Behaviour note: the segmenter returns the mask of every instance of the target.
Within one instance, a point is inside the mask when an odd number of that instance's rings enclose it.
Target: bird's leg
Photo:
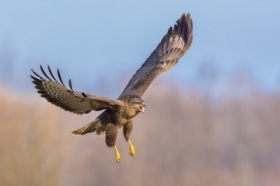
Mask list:
[[[128,140],[129,146],[129,151],[128,149],[129,154],[133,157],[135,155],[136,151],[133,145],[130,140]]]
[[[120,153],[119,153],[117,148],[116,145],[116,140],[118,132],[118,131],[115,125],[111,124],[107,124],[105,134],[106,132],[106,136],[105,140],[108,147],[114,147],[115,151],[115,158],[118,163],[120,160]]]
[[[124,125],[123,129],[123,133],[125,138],[129,145],[129,151],[128,149],[129,154],[133,157],[134,156],[136,152],[134,147],[129,139],[133,126],[133,125],[132,121],[130,121],[125,125]]]
[[[118,150],[116,146],[114,146],[115,152],[115,157],[118,164],[120,160],[120,152],[119,154]]]

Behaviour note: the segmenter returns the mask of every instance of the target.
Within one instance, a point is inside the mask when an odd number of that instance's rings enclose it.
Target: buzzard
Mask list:
[[[83,114],[91,112],[93,110],[97,111],[104,110],[96,119],[87,125],[79,129],[71,132],[76,135],[83,135],[89,133],[94,132],[98,135],[105,133],[105,139],[107,147],[114,147],[116,161],[120,162],[120,154],[117,149],[116,145],[116,141],[118,130],[123,127],[123,134],[129,145],[129,154],[134,157],[135,153],[135,149],[130,140],[130,135],[133,127],[133,123],[132,119],[141,112],[144,113],[147,104],[141,98],[154,79],[162,73],[167,71],[177,64],[180,58],[187,52],[191,45],[193,37],[193,24],[189,14],[183,14],[177,21],[173,28],[169,28],[166,34],[156,48],[133,76],[119,97],[115,100],[100,96],[82,92],[74,91],[72,87],[71,78],[69,81],[69,85],[70,89],[65,87],[58,69],[57,71],[59,82],[54,76],[49,66],[48,67],[49,76],[40,65],[40,68],[45,78],[32,70],[34,74],[31,78],[32,78],[38,93],[49,102],[67,111],[77,114]]]

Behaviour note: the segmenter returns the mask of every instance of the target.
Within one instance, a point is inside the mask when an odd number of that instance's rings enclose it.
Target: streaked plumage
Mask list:
[[[133,126],[132,118],[136,116],[139,112],[144,112],[146,104],[141,98],[154,79],[162,73],[167,71],[177,64],[179,60],[189,49],[193,38],[193,24],[189,14],[183,14],[174,26],[175,27],[170,27],[167,33],[149,57],[142,65],[133,76],[119,98],[115,100],[104,97],[82,92],[73,91],[71,80],[69,80],[69,85],[70,89],[66,88],[62,80],[59,70],[57,70],[59,82],[54,76],[49,66],[48,67],[49,76],[40,65],[41,70],[46,78],[44,78],[32,70],[35,76],[31,76],[32,78],[38,93],[45,98],[51,103],[67,111],[77,114],[82,114],[91,112],[93,110],[97,111],[104,110],[94,121],[72,133],[76,135],[81,135],[92,132],[96,132],[98,135],[105,132],[106,138],[106,143],[108,147],[114,147],[116,154],[116,161],[120,162],[120,156],[115,143],[119,128],[123,127],[123,133],[125,138],[129,144],[129,152],[133,157],[135,154],[135,149],[129,139]]]

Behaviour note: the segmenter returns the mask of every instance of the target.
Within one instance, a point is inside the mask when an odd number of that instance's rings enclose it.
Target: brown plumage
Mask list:
[[[45,72],[41,65],[40,67],[42,72],[46,78],[42,77],[32,70],[35,76],[31,76],[32,78],[38,93],[45,98],[51,103],[56,105],[67,111],[77,114],[82,114],[91,112],[93,110],[97,111],[104,110],[94,121],[83,127],[72,132],[73,134],[78,135],[94,132],[99,135],[105,132],[106,143],[108,147],[114,147],[116,155],[116,161],[120,162],[120,155],[115,144],[119,128],[123,127],[123,134],[126,140],[129,144],[129,152],[133,157],[135,154],[135,149],[130,140],[130,136],[133,126],[132,118],[136,116],[139,112],[144,112],[146,104],[141,98],[144,93],[155,78],[162,73],[167,71],[177,64],[179,60],[189,49],[193,38],[193,24],[189,14],[183,14],[174,26],[175,27],[170,27],[168,31],[156,48],[148,58],[137,71],[133,76],[124,90],[121,94],[118,99],[114,100],[104,97],[82,92],[73,91],[71,80],[69,80],[69,85],[70,89],[66,88],[62,80],[59,70],[57,72],[59,81],[58,82],[48,65],[48,69],[50,76]]]

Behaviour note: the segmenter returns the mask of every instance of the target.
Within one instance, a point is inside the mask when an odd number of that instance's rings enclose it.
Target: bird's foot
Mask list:
[[[114,146],[115,152],[115,158],[118,164],[120,161],[120,153],[118,151],[116,146]]]
[[[130,140],[128,140],[129,146],[129,151],[128,149],[129,154],[133,157],[135,155],[136,151]]]

